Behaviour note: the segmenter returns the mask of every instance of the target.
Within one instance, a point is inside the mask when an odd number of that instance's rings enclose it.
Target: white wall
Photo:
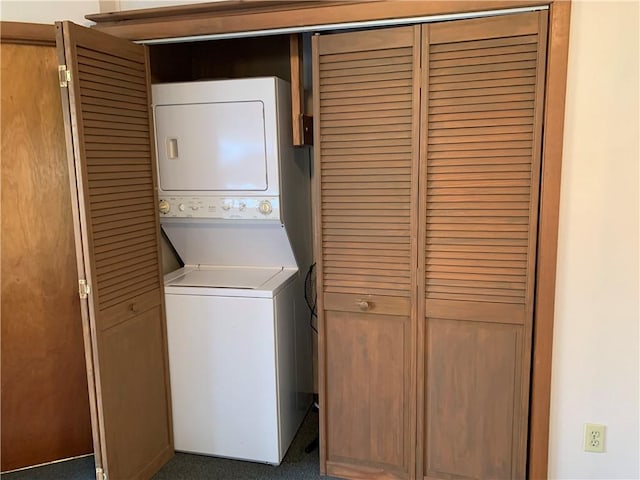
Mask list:
[[[639,172],[640,157],[639,140],[639,51],[640,11],[638,2],[586,2],[578,0],[572,4],[567,99],[561,198],[553,364],[549,478],[591,479],[640,478],[639,455],[639,321]],[[607,424],[606,454],[583,452],[583,426],[585,422]]]
[[[9,21],[40,23],[46,23],[50,24],[58,20],[70,20],[77,24],[86,26],[93,24],[83,17],[87,14],[96,13],[100,11],[99,0],[58,0],[54,1],[40,0],[0,0],[0,20]]]

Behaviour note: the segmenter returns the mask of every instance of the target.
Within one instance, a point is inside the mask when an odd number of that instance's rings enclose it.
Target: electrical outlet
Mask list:
[[[585,424],[584,443],[584,450],[590,452],[594,452],[603,453],[605,444],[605,425],[597,424],[592,424],[589,423]]]

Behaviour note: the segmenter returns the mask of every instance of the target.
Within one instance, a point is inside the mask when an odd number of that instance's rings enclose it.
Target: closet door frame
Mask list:
[[[533,333],[528,452],[528,479],[547,479],[548,463],[551,376],[555,293],[561,175],[569,38],[571,1],[555,1],[550,4],[549,14],[544,112],[543,127],[542,160],[538,230],[538,247],[536,263]]]

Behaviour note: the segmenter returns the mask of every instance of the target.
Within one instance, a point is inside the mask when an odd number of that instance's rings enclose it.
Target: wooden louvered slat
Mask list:
[[[348,70],[372,62],[377,65],[386,65],[398,63],[407,64],[411,65],[411,61],[407,62],[407,58],[410,58],[413,54],[412,48],[406,47],[392,48],[370,49],[365,52],[361,51],[344,53],[327,53],[320,55],[319,62],[322,72],[337,68]],[[319,80],[322,81],[322,74]]]
[[[367,110],[363,112],[352,111],[350,112],[342,112],[324,113],[323,116],[326,122],[348,122],[348,124],[352,124],[354,119],[359,119],[372,122],[383,122],[387,119],[405,119],[411,117],[411,109],[385,109],[383,110],[377,110],[374,117],[371,116],[372,114],[371,110]]]
[[[512,47],[520,45],[533,44],[535,52],[535,46],[538,42],[538,36],[534,34],[532,35],[526,35],[512,36],[482,40],[471,40],[462,42],[460,41],[449,43],[434,43],[429,46],[430,53],[434,54],[443,52],[458,51],[465,51],[482,49],[487,48]],[[467,58],[463,56],[462,58]]]
[[[509,58],[526,53],[533,54],[532,60],[536,59],[537,44],[516,44],[500,46],[491,46],[487,45],[486,48],[481,48],[469,49],[461,48],[457,50],[451,50],[444,52],[440,51],[430,52],[430,62],[435,62],[444,60],[459,59],[463,60],[463,65],[473,65],[475,61],[475,57],[496,57],[493,62],[488,62],[492,64],[499,63],[503,63],[504,57]],[[451,47],[456,49],[456,46]]]
[[[142,91],[146,85],[139,76],[125,74],[121,72],[101,69],[84,64],[79,72],[79,79],[84,80],[88,79],[97,83],[106,84],[110,83],[111,81],[118,82],[123,82],[126,84],[131,84],[132,88]]]
[[[477,102],[480,104],[472,103],[470,101],[457,105],[451,105],[435,106],[430,101],[429,113],[434,115],[439,114],[458,114],[465,115],[468,113],[473,113],[480,116],[479,118],[492,118],[495,114],[494,112],[507,109],[533,109],[534,105],[534,101],[519,101],[511,99],[499,99],[488,103]],[[433,120],[439,120],[443,118],[434,117]],[[478,118],[469,116],[464,118]]]
[[[469,91],[474,91],[482,89],[484,95],[487,91],[493,93],[499,93],[498,87],[507,87],[527,85],[533,85],[535,82],[535,70],[525,70],[521,71],[505,71],[490,75],[477,73],[470,75],[458,75],[453,79],[449,77],[438,77],[438,81],[432,84],[430,90],[433,98],[439,98],[435,92],[446,92],[453,95],[459,94],[462,95]],[[470,79],[474,82],[472,84],[468,83]],[[513,93],[513,91],[506,91],[506,93]]]
[[[510,102],[524,102],[529,106],[536,96],[532,93],[517,93],[519,94],[501,95],[492,95],[461,98],[452,97],[450,98],[432,99],[430,102],[430,112],[437,113],[447,113],[458,112],[491,110],[492,106],[497,110],[516,105]]]
[[[96,91],[113,93],[128,96],[135,98],[140,98],[144,99],[146,97],[145,92],[141,89],[131,88],[124,82],[119,82],[111,81],[107,84],[103,82],[95,81],[94,77],[88,77],[91,78],[86,80],[82,83],[86,91]]]
[[[124,117],[131,117],[135,120],[140,120],[144,121],[148,116],[148,112],[141,110],[132,110],[132,109],[108,106],[87,102],[83,106],[85,112],[90,114],[92,113],[112,115],[116,115]]]
[[[119,125],[127,125],[127,128],[135,126],[140,129],[148,129],[148,123],[142,118],[138,118],[116,114],[94,113],[88,111],[85,115],[85,124],[88,126],[94,126],[103,122],[108,122],[115,123]]]
[[[139,275],[140,271],[145,271],[155,266],[156,259],[154,254],[149,254],[147,255],[140,255],[137,259],[135,263],[129,263],[128,265],[114,264],[108,267],[103,267],[102,279],[106,282],[116,281],[122,278],[122,274],[128,274]]]
[[[334,118],[327,120],[326,125],[326,131],[323,131],[323,135],[342,132],[349,133],[358,133],[364,130],[389,132],[394,131],[407,131],[407,126],[411,124],[411,119],[410,115],[396,115],[390,116],[384,115],[377,117],[375,112],[369,110],[358,115],[347,116],[343,114],[334,115]],[[384,130],[385,125],[389,130]],[[368,117],[364,114],[368,114]]]
[[[125,284],[117,285],[113,288],[105,289],[103,304],[106,309],[112,308],[118,305],[118,304],[132,300],[146,293],[154,291],[158,289],[158,281],[150,276],[145,277],[139,277],[136,282],[132,282],[126,285]],[[126,293],[120,293],[123,289]],[[129,290],[125,290],[128,286]]]
[[[510,79],[506,82],[502,82],[507,85],[494,85],[490,87],[482,88],[484,87],[462,89],[462,88],[443,90],[433,90],[430,94],[430,98],[435,105],[456,101],[460,102],[465,101],[471,101],[465,97],[474,97],[473,103],[490,103],[494,97],[498,101],[507,96],[514,96],[530,94],[532,98],[535,87],[531,80],[527,79],[522,80],[519,84],[515,84],[516,82]],[[526,96],[521,99],[528,99]],[[442,103],[437,103],[438,99]],[[444,83],[442,87],[447,86]]]
[[[94,129],[94,132],[103,131],[107,128],[111,128],[121,134],[124,132],[131,133],[131,136],[137,136],[141,134],[140,132],[148,134],[148,126],[135,123],[126,122],[127,117],[120,117],[123,121],[112,119],[108,121],[100,120],[86,120],[85,125],[87,129]]]
[[[354,103],[343,105],[339,102],[333,102],[333,105],[329,105],[329,102],[324,102],[320,112],[322,116],[328,115],[330,119],[332,114],[352,114],[357,113],[361,116],[355,118],[382,116],[386,115],[390,111],[402,110],[411,112],[411,107],[410,102],[405,99],[404,102],[371,102],[359,104]]]
[[[344,74],[340,76],[326,77],[321,80],[321,85],[325,87],[325,91],[334,91],[336,88],[349,90],[367,88],[367,83],[374,82],[379,85],[396,86],[401,86],[405,83],[401,81],[411,74],[411,67],[406,65],[401,65],[399,69],[381,72],[379,68],[370,69],[369,72],[363,72],[358,69],[350,69],[348,76],[344,70],[337,70],[334,72]]]
[[[104,98],[101,96],[87,96],[82,98],[85,106],[91,111],[91,107],[111,109],[107,111],[118,113],[125,115],[125,112],[134,112],[146,114],[148,113],[148,107],[141,103],[129,103],[127,99],[114,99]]]
[[[475,55],[470,58],[465,56],[464,60],[464,66],[471,66],[486,65],[498,63],[508,63],[524,61],[534,61],[537,59],[537,55],[535,51],[522,53],[513,53],[506,55],[487,55],[483,56],[479,55]],[[458,66],[460,63],[460,59],[455,55],[445,56],[447,55],[443,54],[438,60],[432,60],[430,63],[430,68],[446,68]]]
[[[362,101],[368,101],[373,102],[377,101],[380,96],[385,95],[389,96],[389,101],[394,101],[393,95],[404,99],[404,95],[410,95],[412,91],[412,86],[391,86],[387,88],[380,84],[376,83],[376,88],[352,90],[341,90],[329,91],[325,93],[320,93],[321,100],[328,100],[326,101],[345,99],[363,99]]]
[[[92,185],[92,191],[90,195],[92,197],[99,198],[97,196],[123,193],[134,192],[142,188],[147,185],[149,189],[153,189],[152,182],[148,181],[135,182],[137,183],[123,184],[114,182],[114,186],[101,187]]]
[[[409,103],[412,99],[411,93],[403,94],[386,95],[390,92],[385,92],[385,94],[359,97],[357,99],[354,95],[350,100],[347,106],[348,111],[369,110],[373,104],[378,109],[382,109],[386,106],[393,109],[407,107],[405,102]],[[324,107],[338,107],[345,108],[343,98],[328,98],[324,97],[322,103]],[[347,94],[345,97],[349,97]]]
[[[145,74],[143,63],[142,65],[138,59],[134,61],[124,56],[108,55],[96,50],[83,48],[79,48],[77,54],[80,65],[85,61],[93,60],[97,62],[97,64],[100,68],[104,68],[110,65],[124,67],[135,72],[137,77]]]
[[[411,148],[411,139],[401,138],[400,139],[394,138],[379,138],[376,140],[342,140],[338,137],[334,137],[331,142],[327,142],[326,147],[327,151],[343,149],[344,147],[368,149],[373,149],[377,147],[390,148],[396,147],[399,150]]]
[[[352,66],[347,69],[343,68],[332,70],[327,69],[323,73],[323,79],[321,79],[321,85],[327,85],[331,83],[335,83],[341,79],[345,82],[353,82],[366,81],[364,77],[369,76],[380,75],[380,79],[385,79],[389,75],[393,75],[393,78],[403,78],[407,72],[411,72],[412,66],[407,64],[402,57],[399,57],[399,64],[391,64],[364,66],[356,67]],[[335,65],[335,63],[327,65]]]
[[[108,72],[114,72],[118,73],[122,76],[127,75],[136,78],[140,84],[141,75],[144,75],[144,70],[141,70],[139,65],[136,66],[134,62],[129,62],[123,59],[117,59],[109,58],[109,56],[101,56],[100,53],[91,50],[83,49],[79,49],[77,56],[77,64],[80,68],[79,71],[82,72],[84,67],[88,67],[100,71],[103,76],[106,72],[104,68],[108,68]],[[105,59],[109,59],[111,61],[105,61]]]
[[[535,69],[537,63],[533,60],[524,60],[526,61],[505,62],[492,64],[459,66],[440,68],[434,68],[430,70],[430,74],[431,80],[435,83],[439,83],[443,81],[441,76],[453,76],[478,73],[479,74],[483,74],[501,71]]]
[[[349,269],[353,267],[358,268],[370,268],[371,266],[370,260],[367,256],[359,255],[350,255],[326,254],[324,258],[325,265],[332,265],[338,268],[345,268]],[[397,270],[405,270],[409,268],[409,263],[400,261],[398,258],[391,256],[377,255],[377,264],[385,264],[384,269]]]
[[[155,250],[153,245],[144,247],[128,255],[120,256],[105,257],[95,264],[100,268],[104,268],[104,272],[110,272],[133,262],[131,261],[138,258],[145,258],[149,255],[155,255]]]
[[[127,228],[133,226],[139,225],[138,214],[135,215],[130,215],[129,218],[117,216],[117,217],[101,223],[94,224],[94,231],[98,234],[101,232],[109,231],[115,228]],[[102,218],[108,218],[107,216]]]
[[[145,223],[138,223],[134,225],[120,226],[118,228],[119,234],[122,235],[122,238],[135,238],[130,234],[139,234],[149,228],[149,222]],[[111,231],[111,229],[107,230],[95,230],[93,237],[97,246],[109,243],[113,237]]]

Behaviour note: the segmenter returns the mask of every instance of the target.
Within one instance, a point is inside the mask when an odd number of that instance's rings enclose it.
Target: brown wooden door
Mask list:
[[[319,303],[319,365],[321,432],[321,471],[332,475],[371,479],[413,478],[415,471],[415,276],[417,225],[417,195],[419,79],[419,26],[314,37],[314,110],[319,120],[315,137],[316,173],[316,206]]]
[[[529,389],[541,146],[547,15],[545,11],[425,25],[422,43],[424,76],[421,169],[421,254],[420,291],[425,294],[420,316],[420,350],[424,352],[424,368],[419,377],[419,411],[424,416],[420,468],[425,479],[458,479],[525,478]]]
[[[146,48],[141,46],[69,23],[56,23],[59,60],[70,72],[70,83],[62,89],[67,131],[70,171],[75,181],[74,211],[78,216],[77,232],[78,262],[91,289],[84,304],[91,351],[88,368],[95,381],[93,393],[95,412],[94,424],[97,468],[102,467],[110,480],[150,478],[173,454],[165,313],[159,245],[159,222],[156,210],[156,183],[153,132],[150,111],[149,69]]]
[[[1,91],[2,145],[0,154],[2,230],[1,269],[1,414],[1,470],[5,471],[91,453],[91,426],[82,334],[82,325],[75,264],[73,217],[68,205],[70,195],[57,73],[55,47],[3,43],[0,48],[2,87]]]

